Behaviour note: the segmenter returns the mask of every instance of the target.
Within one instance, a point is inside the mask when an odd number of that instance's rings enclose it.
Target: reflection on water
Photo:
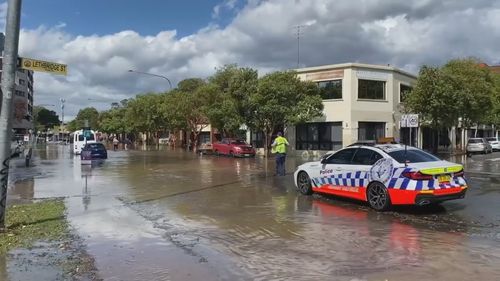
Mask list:
[[[18,199],[23,200],[32,200],[34,197],[34,181],[33,177],[28,179],[24,179],[17,182],[16,183],[9,186],[9,200],[14,200]]]
[[[322,196],[302,196],[295,190],[292,177],[271,177],[274,170],[274,159],[236,159],[225,157],[202,156],[177,150],[148,150],[144,151],[110,151],[108,160],[98,165],[81,165],[78,158],[71,158],[60,152],[54,160],[50,158],[54,153],[48,151],[44,168],[49,177],[35,178],[30,197],[68,196],[68,215],[72,224],[87,241],[91,254],[95,255],[99,268],[115,279],[126,276],[133,280],[157,278],[169,279],[182,259],[185,271],[199,276],[177,280],[331,280],[350,280],[355,277],[371,280],[411,280],[436,278],[442,280],[476,278],[493,280],[500,275],[499,241],[474,236],[484,230],[472,224],[473,219],[485,214],[481,207],[470,210],[465,207],[480,203],[459,201],[445,204],[437,211],[402,210],[386,213],[376,213],[361,203]],[[295,166],[304,160],[289,158],[287,162],[287,172],[292,172]],[[490,182],[480,185],[485,188],[498,188],[498,184]],[[494,206],[497,197],[487,197],[492,201],[489,206]],[[149,268],[158,275],[143,273]],[[490,168],[497,164],[482,163]]]
[[[475,259],[476,254],[486,255],[495,263],[500,265],[500,258],[497,250],[491,249],[485,252],[478,240],[471,242],[467,227],[453,225],[462,220],[459,216],[449,216],[444,208],[437,222],[429,221],[426,213],[411,212],[407,214],[374,212],[361,204],[330,199],[320,196],[314,199],[299,195],[294,189],[290,178],[266,178],[263,168],[267,164],[262,160],[219,158],[212,157],[200,159],[193,158],[183,164],[164,157],[158,163],[148,162],[146,174],[142,176],[147,183],[147,201],[130,200],[137,203],[133,208],[153,221],[178,243],[189,244],[202,253],[204,244],[230,256],[239,266],[257,279],[316,280],[335,276],[339,278],[366,277],[381,278],[385,276],[392,276],[401,271],[421,270],[423,278],[433,277],[442,265],[451,271],[461,270],[463,264],[476,264],[478,269],[489,263]],[[131,198],[141,198],[145,195],[143,188],[138,188],[137,177],[127,177],[133,187]],[[181,190],[195,189],[201,186],[209,188],[194,193],[180,193]],[[500,270],[489,268],[484,276],[500,275]],[[439,261],[449,256],[456,262]],[[225,182],[232,183],[221,187],[216,184]],[[398,280],[412,280],[410,276],[403,277]],[[466,276],[472,277],[474,271],[470,270]]]

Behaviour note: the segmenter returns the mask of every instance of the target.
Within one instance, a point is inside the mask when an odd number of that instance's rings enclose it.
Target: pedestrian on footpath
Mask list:
[[[285,163],[286,157],[287,147],[289,144],[286,138],[283,137],[281,132],[277,132],[277,136],[271,146],[272,146],[272,153],[276,153],[276,175],[279,176],[285,176]]]

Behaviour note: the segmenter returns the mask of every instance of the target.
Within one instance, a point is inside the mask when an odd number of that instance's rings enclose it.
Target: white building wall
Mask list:
[[[324,116],[315,120],[311,120],[311,122],[342,122],[342,138],[344,147],[357,141],[358,135],[359,122],[381,122],[385,123],[385,136],[399,139],[399,121],[401,117],[400,92],[400,84],[404,84],[412,87],[417,77],[391,67],[374,65],[356,64],[343,64],[320,67],[316,67],[297,70],[298,76],[301,80],[308,80],[316,82],[334,80],[340,77],[342,80],[342,100],[324,100]],[[385,81],[385,91],[386,95],[384,100],[363,100],[358,98],[358,79],[363,79]],[[292,140],[291,145],[295,148],[296,130],[291,128],[288,131],[289,140]],[[302,150],[296,152],[303,154]],[[315,155],[318,153],[310,153]]]

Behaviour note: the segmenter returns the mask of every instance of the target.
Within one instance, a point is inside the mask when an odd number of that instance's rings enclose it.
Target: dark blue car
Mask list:
[[[102,143],[87,143],[82,149],[81,156],[81,160],[92,160],[107,159],[107,151],[105,147]]]

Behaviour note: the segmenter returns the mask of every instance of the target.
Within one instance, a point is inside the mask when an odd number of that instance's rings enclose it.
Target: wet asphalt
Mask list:
[[[81,165],[80,160],[69,153],[69,147],[53,145],[36,149],[34,167],[26,168],[13,166],[9,191],[9,205],[19,201],[64,196],[71,225],[87,245],[87,252],[94,257],[100,276],[105,280],[429,280],[500,280],[500,153],[468,157],[453,157],[453,161],[464,164],[470,188],[465,199],[447,202],[431,207],[399,207],[384,213],[375,212],[363,203],[322,195],[302,196],[295,189],[291,174],[296,166],[308,159],[292,158],[287,159],[287,177],[274,177],[274,161],[261,158],[237,159],[196,154],[179,150],[109,151],[109,159],[96,165]]]

